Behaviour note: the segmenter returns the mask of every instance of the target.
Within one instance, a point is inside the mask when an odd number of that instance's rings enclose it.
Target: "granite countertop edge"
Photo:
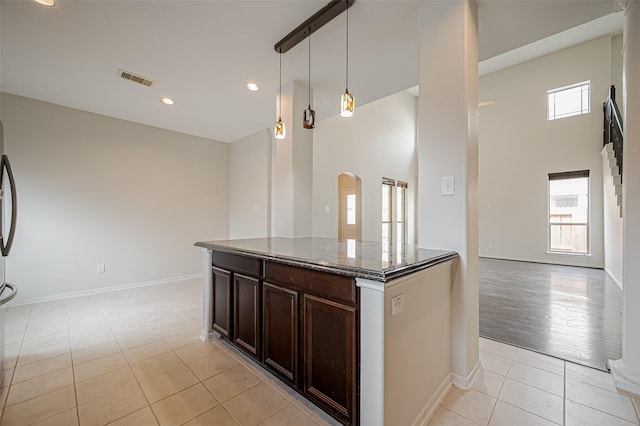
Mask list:
[[[322,261],[316,261],[312,259],[302,259],[284,255],[235,247],[231,247],[223,244],[219,244],[214,241],[198,241],[193,245],[209,250],[216,250],[232,254],[247,255],[263,260],[273,261],[291,266],[302,267],[318,271],[331,273],[356,278],[361,278],[379,282],[387,282],[437,265],[459,257],[458,253],[452,251],[438,256],[434,256],[411,264],[385,270],[378,271],[360,267],[350,266],[330,263]]]

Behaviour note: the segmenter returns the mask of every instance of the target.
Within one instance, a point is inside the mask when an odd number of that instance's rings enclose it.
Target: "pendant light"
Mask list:
[[[278,104],[279,108],[279,117],[274,126],[275,139],[284,139],[286,134],[286,130],[285,125],[281,118],[282,100],[282,54],[279,50],[280,65],[280,69],[279,92],[279,100]]]
[[[303,115],[303,127],[306,129],[315,129],[315,111],[311,108],[310,104],[311,98],[311,73],[310,69],[311,65],[311,32],[309,29],[309,37],[308,35],[309,43],[309,66],[308,70],[309,74],[308,85],[308,99],[309,101],[308,108],[304,110]]]
[[[346,17],[346,76],[345,93],[341,94],[340,105],[340,115],[343,117],[350,117],[354,115],[355,100],[353,94],[349,93],[348,88],[348,74],[349,56],[348,49],[349,45],[348,26],[349,21],[348,20],[349,11],[348,4],[348,0],[347,0]]]

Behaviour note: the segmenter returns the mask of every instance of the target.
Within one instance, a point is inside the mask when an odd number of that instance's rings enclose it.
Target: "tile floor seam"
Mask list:
[[[486,425],[489,425],[493,416],[494,415],[496,406],[497,406],[498,398],[495,398],[493,402],[493,406],[492,407],[491,412],[487,421]]]
[[[563,366],[564,367],[563,384],[563,396],[562,394],[563,402],[563,417],[562,415],[563,422],[563,426],[566,426],[567,422],[566,398],[567,376],[567,363],[565,362]]]
[[[579,405],[590,409],[594,411],[597,411],[611,417],[622,420],[626,422],[634,424],[633,423],[633,422],[626,418],[620,417],[619,415],[610,413],[594,407],[585,404],[571,399],[568,399],[571,403]]]
[[[264,420],[260,422],[258,426],[262,425],[269,420],[275,417],[280,413],[288,409],[290,407],[286,406],[279,410],[271,416]],[[310,418],[314,423],[319,425],[315,420],[303,413],[305,416]],[[290,406],[297,410],[303,412],[300,410],[296,407],[292,405]]]
[[[563,395],[559,395],[555,393],[528,382],[512,377],[510,377],[506,376],[505,379],[508,379],[519,383],[533,388],[546,393],[552,395],[565,399],[564,396],[564,389],[563,391]]]
[[[209,411],[216,408],[218,406],[222,406],[222,402],[219,401],[206,386],[203,382],[194,372],[188,364],[181,359],[174,349],[167,344],[170,348],[170,351],[182,362],[183,366],[187,368],[194,376],[198,381],[198,382],[184,389],[182,389],[157,401],[152,404],[148,399],[145,392],[142,391],[157,422],[161,424],[157,416],[155,411],[153,409],[152,405],[156,403],[171,397],[185,390],[200,384],[218,404],[205,412]],[[183,423],[183,425],[189,422],[205,413],[201,413]],[[211,377],[214,377],[223,373],[221,372]],[[162,341],[166,344],[166,339],[163,338]],[[136,379],[140,385],[140,383],[136,375]],[[172,371],[176,369],[170,370]],[[166,374],[166,372],[162,374]],[[208,380],[208,378],[204,380]]]
[[[161,423],[156,413],[153,409],[152,404],[147,395],[142,388],[141,382],[138,378],[133,370],[133,363],[132,365],[124,352],[124,349],[120,348],[122,349],[122,353],[126,361],[130,368],[138,386],[147,404],[154,418],[158,425],[162,424]],[[184,362],[172,348],[170,348],[170,352],[180,359],[187,368],[189,367]],[[158,402],[170,397],[182,391],[183,390],[181,390],[169,395],[168,394],[165,398],[161,398]],[[147,360],[143,360],[142,362],[143,362]],[[164,342],[164,338],[162,341]],[[166,374],[166,371],[165,373],[162,374]],[[127,414],[128,415],[132,413]]]
[[[521,407],[517,406],[512,403],[502,400],[497,400],[504,404],[508,405],[517,409],[525,412],[531,415],[550,423],[561,426],[564,425],[564,418],[562,424],[559,424],[540,415],[532,412],[528,410]]]
[[[225,410],[232,418],[238,425],[242,425],[242,424],[238,418],[230,411],[224,406],[224,403],[221,403],[221,405]]]
[[[582,405],[605,414],[622,419],[630,423],[630,420],[613,413],[605,411],[601,409],[587,404],[574,398],[565,397],[565,399],[570,401],[576,404]],[[632,399],[624,394],[616,391],[612,391],[595,386],[588,383],[584,383],[584,384],[594,388],[596,388],[600,391],[607,392],[616,395],[620,397]],[[635,415],[636,414],[633,405],[634,405],[632,401],[630,401]]]
[[[528,409],[518,406],[511,402],[501,399],[499,394],[497,400],[498,400],[506,404],[510,405],[528,413],[532,415],[536,416],[545,420],[552,423],[557,424],[556,422],[546,417],[544,417],[539,414],[533,412]],[[560,397],[554,394],[552,394],[548,392],[542,391],[530,385],[519,382],[517,382],[525,386],[531,387],[539,391],[547,393],[557,398],[561,398]],[[564,423],[564,418],[563,420],[561,424],[562,426]],[[565,399],[563,397],[563,405]],[[563,412],[564,414],[564,409]]]
[[[247,356],[241,353],[234,348],[229,348],[224,345],[219,346],[223,348],[241,365],[242,365],[250,371],[253,370],[258,371],[261,375],[256,375],[260,381],[268,385],[287,400],[288,402],[293,403],[293,400],[290,395],[280,389],[280,383],[276,382],[274,383],[274,379],[279,380],[276,376],[270,377],[265,374],[269,372],[264,368],[260,368],[251,361],[252,360],[244,357]],[[251,387],[257,386],[257,384]],[[279,386],[274,386],[276,384]]]
[[[448,407],[442,406],[441,404],[441,407],[465,419],[474,424],[481,426],[486,426],[488,425],[484,425],[467,417]]]

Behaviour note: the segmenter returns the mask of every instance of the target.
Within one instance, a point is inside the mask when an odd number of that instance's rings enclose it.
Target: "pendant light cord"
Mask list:
[[[349,0],[346,0],[346,88],[345,92],[348,92],[348,86],[349,66],[349,10],[348,12],[349,6]]]
[[[310,109],[311,89],[311,38],[311,30],[309,29],[309,38],[308,42],[309,50],[309,56],[308,60],[309,64],[308,73],[309,77],[308,82],[308,89],[309,109]]]
[[[282,56],[281,47],[279,50],[279,78],[279,120],[281,120],[281,106],[282,100],[281,96],[282,82]]]

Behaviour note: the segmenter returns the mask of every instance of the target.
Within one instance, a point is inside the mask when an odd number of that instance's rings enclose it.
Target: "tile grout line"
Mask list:
[[[226,342],[216,343],[221,348],[233,358],[241,365],[254,375],[253,370],[259,373],[260,375],[256,375],[260,380],[260,381],[268,386],[281,396],[284,399],[294,408],[300,411],[314,422],[320,425],[318,421],[306,411],[307,407],[303,410],[296,405],[297,400],[293,395],[289,394],[280,387],[287,385],[279,383],[280,379],[261,366],[257,365],[246,355],[241,352],[237,349],[228,345]],[[252,388],[256,386],[255,384]]]
[[[508,379],[521,384],[557,397],[559,396],[557,395],[527,383],[525,383],[510,377],[508,377],[508,374],[511,370],[512,364],[515,361],[515,353],[514,357],[511,361],[508,368],[507,373],[504,377],[503,385],[501,387],[501,391],[507,379]],[[496,400],[508,405],[516,408],[537,417],[555,424],[557,424],[549,419],[542,416],[538,414],[503,400],[499,398],[500,394],[498,394],[498,398]],[[564,426],[564,395],[563,397],[563,424]],[[539,369],[548,373],[555,374],[546,370],[538,368]],[[534,368],[538,367],[531,366],[527,364],[522,363],[521,364]],[[563,372],[566,367],[563,361]],[[563,382],[564,384],[564,377]]]
[[[502,389],[506,381],[509,370],[510,371],[512,363],[513,363],[513,359],[515,356],[515,350],[514,353],[511,357],[510,359],[506,358],[503,359],[508,359],[509,363],[509,367],[508,367],[507,371],[503,377],[504,377],[500,386],[500,388],[495,398],[495,400],[487,423],[489,424],[495,413],[495,411],[498,401],[502,401],[499,398],[502,391]],[[500,356],[495,354],[494,354],[496,356]]]
[[[565,361],[563,364],[564,373],[563,382],[563,418],[562,416],[563,422],[563,426],[566,426],[567,422],[566,398],[567,394],[566,390],[567,386],[567,366]]]
[[[27,333],[27,328],[29,324],[31,317],[31,313],[33,310],[33,305],[31,305],[31,309],[29,311],[29,316],[27,317],[27,321],[24,326],[24,330],[22,335],[22,339],[20,339],[20,346],[16,355],[16,359],[11,370],[11,376],[8,380],[7,389],[7,393],[4,397],[2,404],[2,412],[0,412],[0,424],[2,424],[2,420],[5,414],[7,406],[7,402],[9,399],[9,393],[11,392],[11,388],[13,384],[13,378],[16,373],[16,369],[18,365],[18,360],[22,351],[22,346],[24,343],[24,338]],[[0,375],[5,373],[4,371],[0,371]]]
[[[33,306],[32,304],[28,316],[27,321],[24,327],[24,332],[22,338],[20,342],[20,346],[16,355],[15,363],[13,365],[12,369],[11,376],[8,380],[7,391],[3,402],[2,403],[2,411],[0,415],[0,425],[6,413],[6,405],[11,389],[13,385],[13,381],[19,358],[22,351],[22,346],[23,346],[29,324],[31,320],[31,316],[33,311]],[[4,372],[0,371],[0,376]],[[1,376],[0,377],[0,380],[2,380]]]
[[[69,339],[69,353],[71,364],[74,392],[76,417],[79,425],[80,425],[79,406],[78,396],[77,391],[77,385],[76,381],[74,363],[72,346],[71,339],[71,326],[69,316],[67,299],[65,299],[65,305],[67,309],[67,328]]]
[[[148,407],[152,414],[157,424],[160,425],[160,422],[155,412],[152,407],[152,405],[143,389],[140,381],[133,370],[132,364],[126,355],[125,351],[112,326],[101,302],[100,306],[108,326],[115,339],[128,366],[136,382],[139,391],[141,392],[147,403],[146,407]],[[136,313],[141,316],[144,321],[153,329],[152,325],[149,322],[144,315],[142,315],[136,308]],[[138,411],[144,408],[143,407],[110,422],[112,423]],[[177,357],[179,357],[172,348],[170,348],[171,352]],[[143,344],[129,349],[134,349],[137,347],[143,346]],[[166,344],[165,339],[162,337],[162,342]]]

